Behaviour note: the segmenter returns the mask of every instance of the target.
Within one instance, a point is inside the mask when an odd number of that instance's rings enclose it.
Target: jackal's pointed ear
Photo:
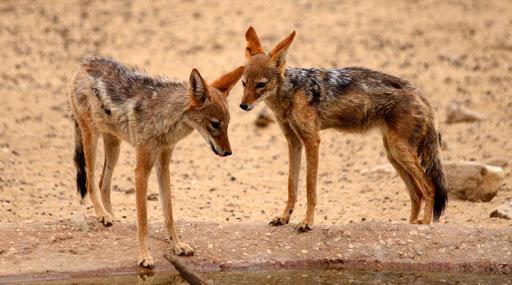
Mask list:
[[[247,41],[247,45],[245,51],[246,59],[250,59],[253,56],[257,54],[263,54],[264,52],[263,48],[254,28],[251,25],[247,31],[245,35]]]
[[[291,34],[274,47],[270,53],[269,54],[281,73],[283,73],[286,65],[286,57],[287,51],[293,41],[296,34],[295,30]]]
[[[190,94],[190,105],[193,107],[199,108],[203,107],[205,103],[208,98],[208,89],[206,83],[200,74],[197,69],[194,68],[191,72],[190,77],[190,86],[189,90]]]
[[[238,82],[242,75],[244,70],[244,66],[239,66],[239,67],[230,72],[223,75],[219,78],[210,84],[210,86],[215,88],[222,92],[225,96],[228,96],[230,91],[234,85]]]

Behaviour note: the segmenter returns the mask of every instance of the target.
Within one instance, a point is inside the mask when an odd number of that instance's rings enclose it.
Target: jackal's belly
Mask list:
[[[326,119],[321,121],[321,129],[330,129],[330,128],[346,132],[364,132],[374,128],[378,128],[385,124],[384,120],[377,118],[373,118],[371,119],[339,115],[341,116]]]
[[[99,131],[109,133],[128,143],[132,144],[136,144],[136,139],[130,131],[129,123],[129,119],[125,117],[121,114],[113,114],[112,112],[109,114],[105,114],[103,110],[97,110],[97,108],[91,108],[93,111],[93,120],[96,127]]]
[[[159,126],[153,122],[148,121],[144,122],[139,122],[132,120],[128,120],[122,117],[111,117],[107,118],[103,116],[95,118],[95,126],[102,132],[106,132],[112,134],[131,145],[135,146],[147,143],[151,141],[155,141],[159,144],[170,145],[174,145],[179,141],[183,139],[191,133],[194,130],[180,121],[167,127]]]
[[[339,104],[336,106],[328,108],[324,108],[325,112],[320,112],[321,122],[321,128],[323,129],[332,128],[348,132],[362,132],[381,125],[384,123],[384,117],[382,113],[378,112],[373,108],[363,103],[358,104]]]

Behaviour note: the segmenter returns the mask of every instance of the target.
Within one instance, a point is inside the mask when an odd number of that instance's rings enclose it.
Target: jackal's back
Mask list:
[[[72,83],[71,96],[75,111],[89,118],[102,131],[109,132],[133,144],[139,144],[149,139],[166,134],[173,125],[182,117],[187,100],[187,88],[185,84],[168,80],[164,78],[153,78],[136,68],[125,66],[112,59],[101,57],[89,57],[84,60],[76,73]]]
[[[404,114],[432,117],[432,110],[426,99],[420,93],[410,82],[387,74],[359,67],[350,67],[337,69],[317,69],[291,68],[286,70],[286,88],[290,90],[289,94],[294,94],[300,90],[304,91],[310,103],[315,106],[321,119],[322,128],[336,128],[348,131],[363,131],[380,123],[391,123]]]
[[[97,92],[105,91],[107,95],[112,102],[120,104],[134,97],[141,97],[138,99],[143,99],[148,97],[152,97],[154,93],[173,86],[178,86],[179,83],[172,82],[164,78],[155,78],[148,75],[144,72],[134,67],[123,65],[112,59],[104,57],[88,57],[83,61],[82,66],[89,75],[97,81],[96,86]],[[98,84],[100,79],[103,83]]]

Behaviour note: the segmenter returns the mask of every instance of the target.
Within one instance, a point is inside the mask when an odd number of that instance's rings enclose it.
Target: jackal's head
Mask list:
[[[254,108],[260,102],[266,98],[276,93],[283,82],[286,65],[286,53],[295,36],[295,31],[274,47],[269,54],[264,53],[262,46],[254,28],[250,27],[246,33],[247,45],[245,51],[247,62],[242,80],[244,88],[244,92],[240,107],[244,110],[248,111]]]
[[[230,118],[226,99],[231,89],[241,77],[244,67],[241,66],[236,69],[222,76],[218,79],[211,83],[207,84],[197,70],[193,69],[190,75],[190,86],[189,88],[190,102],[184,116],[187,123],[192,127],[197,130],[209,145],[214,153],[220,156],[228,156],[232,154],[229,140],[227,132]]]

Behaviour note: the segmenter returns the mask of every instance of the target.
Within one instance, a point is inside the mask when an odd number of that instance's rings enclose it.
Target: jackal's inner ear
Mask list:
[[[238,82],[242,75],[244,70],[244,66],[240,66],[234,70],[230,72],[225,74],[210,84],[210,86],[215,88],[222,92],[225,96],[228,96],[230,91],[234,85]]]
[[[264,52],[263,48],[254,28],[250,26],[245,35],[247,41],[247,45],[245,51],[246,58],[249,59],[253,56],[257,54],[263,54]]]
[[[201,76],[199,72],[194,68],[191,73],[190,76],[190,94],[191,98],[190,98],[192,107],[193,106],[199,108],[203,106],[208,98],[208,91],[207,86],[204,80]]]
[[[293,41],[296,34],[294,30],[291,34],[274,47],[270,53],[268,54],[271,56],[272,60],[276,65],[282,74],[283,73],[285,68],[286,62],[286,57],[287,51]]]

